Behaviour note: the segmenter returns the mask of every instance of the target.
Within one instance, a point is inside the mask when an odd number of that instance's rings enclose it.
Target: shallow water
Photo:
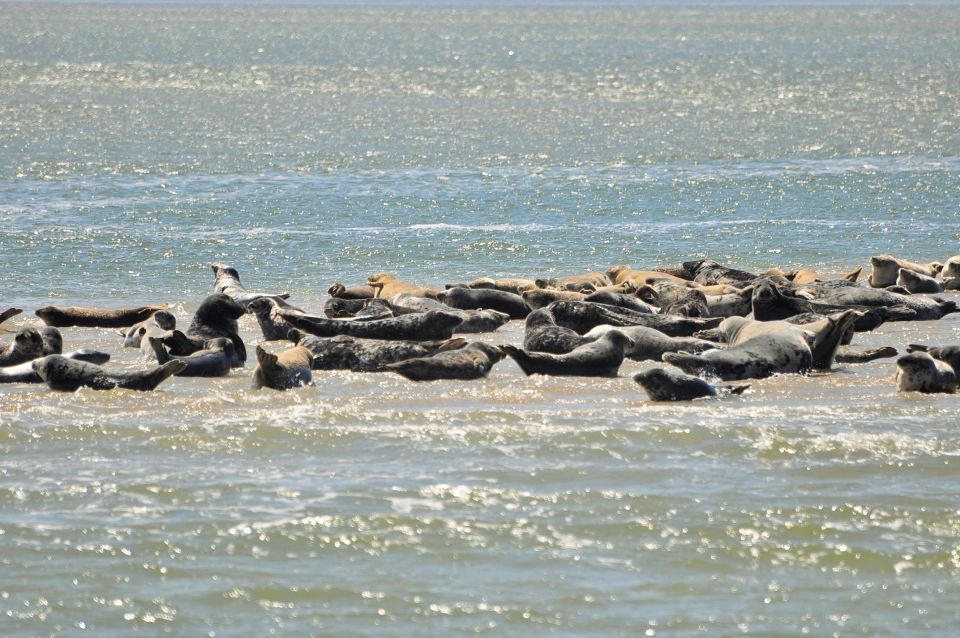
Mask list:
[[[618,264],[667,265],[707,256],[748,268],[812,266],[840,273],[884,251],[924,261],[954,255],[960,235],[960,10],[951,7],[577,10],[519,9],[449,10],[2,4],[0,8],[0,213],[3,223],[0,302],[28,309],[4,327],[25,326],[33,309],[46,303],[117,306],[171,301],[182,325],[212,284],[209,262],[230,261],[251,289],[290,290],[299,305],[319,313],[328,285],[385,269],[435,287],[471,276],[566,274]],[[508,360],[480,382],[416,384],[382,374],[317,373],[315,386],[285,393],[249,391],[249,368],[219,380],[172,379],[151,395],[124,391],[57,394],[29,386],[0,386],[0,635],[183,635],[696,635],[953,635],[960,617],[957,399],[895,394],[891,359],[806,377],[785,376],[754,382],[744,397],[663,405],[649,403],[629,375],[648,364],[626,363],[617,379],[527,378]],[[958,342],[960,322],[892,324],[857,339],[860,346]],[[88,345],[112,352],[117,366],[143,365],[110,330],[64,329],[67,350]],[[523,329],[514,321],[486,340],[518,343]],[[259,340],[255,323],[244,318],[242,332],[250,346]]]

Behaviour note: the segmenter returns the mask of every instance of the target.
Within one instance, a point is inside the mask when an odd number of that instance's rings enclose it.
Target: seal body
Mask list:
[[[356,338],[343,335],[330,338],[322,338],[306,334],[298,329],[293,329],[288,338],[296,344],[308,348],[313,355],[312,366],[313,370],[350,370],[356,372],[373,372],[380,371],[388,364],[407,359],[431,356],[440,352],[459,349],[466,345],[464,338],[456,338],[440,341],[379,340]]]
[[[654,329],[641,326],[616,327],[601,325],[592,329],[583,336],[587,338],[598,338],[604,334],[614,330],[622,332],[631,340],[632,344],[625,353],[628,358],[639,361],[648,360],[661,360],[664,353],[683,351],[698,353],[718,347],[713,342],[692,337],[670,337]]]
[[[943,291],[943,286],[935,278],[906,269],[899,269],[896,285],[901,286],[911,293],[917,294],[926,293],[939,293]]]
[[[1,312],[0,313],[0,325],[9,319],[22,313],[22,309],[16,308],[8,308]]]
[[[245,307],[252,301],[264,297],[270,298],[281,307],[294,308],[285,301],[290,297],[290,293],[268,293],[248,291],[241,283],[238,271],[234,268],[225,264],[212,264],[211,268],[215,276],[214,287],[215,292],[225,294]]]
[[[884,254],[871,257],[872,272],[868,279],[869,286],[876,288],[883,288],[895,284],[902,268],[931,277],[935,277],[943,266],[936,262],[921,264]]]
[[[163,333],[176,329],[176,318],[169,312],[165,310],[155,312],[151,318],[146,321],[139,323],[120,333],[124,338],[123,348],[140,348],[143,344],[143,340],[150,332],[152,336],[159,336]]]
[[[255,316],[265,340],[285,340],[292,327],[281,314],[281,306],[273,299],[269,297],[260,297],[250,301],[246,305],[247,312]]]
[[[0,384],[15,383],[43,383],[42,379],[33,368],[33,361],[29,361],[14,366],[0,367]],[[90,349],[82,349],[63,355],[65,358],[101,365],[110,360],[110,354]]]
[[[84,327],[119,328],[129,327],[146,320],[152,316],[155,312],[167,309],[169,305],[156,305],[112,310],[106,309],[75,307],[62,307],[46,306],[35,311],[36,315],[44,321],[47,325],[57,327],[70,327],[75,326]]]
[[[180,361],[171,361],[152,370],[129,372],[113,372],[94,364],[67,358],[60,355],[51,355],[32,361],[33,368],[50,389],[72,392],[83,386],[98,390],[105,390],[120,388],[142,391],[154,390],[160,383],[183,369],[187,365]]]
[[[808,373],[813,367],[813,356],[804,336],[799,330],[785,330],[771,334],[762,334],[754,337],[737,346],[726,349],[709,350],[697,355],[685,352],[667,353],[663,355],[663,360],[690,374],[713,376],[726,381],[768,377],[774,374]]]
[[[493,366],[504,357],[503,351],[496,347],[482,342],[476,342],[460,349],[442,352],[429,357],[408,359],[386,365],[383,369],[397,373],[408,379],[416,381],[424,381],[448,379],[471,380],[486,377]]]
[[[305,385],[311,382],[312,378],[311,370],[312,354],[306,347],[297,346],[276,354],[269,353],[260,346],[256,350],[258,365],[253,374],[253,387],[257,389],[267,387],[278,390],[284,390]]]
[[[698,377],[687,375],[671,369],[658,367],[635,374],[633,378],[644,390],[652,401],[687,401],[704,397],[718,396],[718,387],[717,387]],[[740,394],[750,386],[748,385],[721,387],[720,390],[734,394]]]
[[[434,289],[421,287],[410,283],[401,281],[391,273],[383,272],[368,276],[368,281],[373,288],[379,289],[379,293],[375,296],[389,298],[401,293],[407,293],[422,297],[428,297],[435,298],[438,292]]]
[[[444,288],[449,289],[459,287],[473,289],[493,289],[520,295],[524,291],[533,289],[537,287],[535,280],[515,278],[507,278],[495,279],[487,277],[483,277],[465,283],[447,284]]]
[[[226,294],[216,293],[206,297],[196,311],[186,334],[174,332],[170,339],[165,339],[163,343],[172,349],[184,344],[184,335],[193,345],[192,349],[184,350],[170,350],[174,354],[181,356],[203,349],[205,341],[221,337],[229,338],[234,343],[236,358],[241,364],[246,361],[247,355],[245,345],[240,337],[237,320],[246,313],[245,307]]]
[[[898,370],[896,378],[898,392],[948,393],[956,393],[957,379],[954,369],[945,362],[935,359],[929,354],[925,352],[913,352],[897,359]]]
[[[582,336],[572,329],[558,325],[551,311],[547,308],[541,308],[530,313],[525,321],[523,348],[528,351],[543,352],[557,354],[567,353],[580,346],[593,341],[599,337],[590,337]]]
[[[631,341],[624,333],[617,331],[610,331],[591,343],[584,344],[565,354],[555,354],[536,352],[528,352],[511,345],[504,345],[500,348],[516,362],[526,375],[537,374],[579,376],[616,376],[625,356],[625,351],[631,346]]]
[[[450,339],[454,331],[463,321],[458,315],[441,311],[433,311],[370,321],[344,321],[291,313],[287,311],[281,311],[282,316],[295,327],[317,336],[326,337],[345,335],[363,338],[378,339],[425,341]]]
[[[40,332],[33,328],[24,328],[16,333],[13,341],[0,352],[0,366],[12,366],[36,359],[44,355],[44,341]]]
[[[438,294],[437,299],[449,306],[462,310],[485,309],[491,309],[508,314],[513,319],[524,319],[531,310],[522,296],[507,292],[491,289],[480,289],[452,288]]]
[[[584,302],[559,301],[548,306],[558,325],[569,328],[580,334],[584,334],[596,326],[605,324],[617,327],[642,326],[653,328],[669,336],[691,336],[694,332],[715,327],[721,322],[722,318],[690,318],[637,312],[624,308]]]
[[[211,340],[205,344],[205,348],[184,357],[176,357],[169,354],[163,344],[162,339],[150,336],[149,341],[159,363],[164,364],[169,361],[178,360],[186,364],[183,370],[176,373],[177,376],[192,377],[219,377],[226,376],[232,368],[235,355],[235,349],[232,341],[222,337]]]

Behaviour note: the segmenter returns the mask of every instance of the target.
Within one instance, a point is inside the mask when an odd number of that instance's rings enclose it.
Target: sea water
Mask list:
[[[814,267],[834,274],[867,265],[870,255],[887,252],[924,262],[960,253],[960,11],[955,7],[852,7],[386,8],[250,5],[0,4],[0,305],[26,309],[5,328],[27,326],[39,305],[126,306],[170,302],[182,325],[212,287],[211,262],[234,264],[249,288],[291,292],[297,305],[319,315],[330,283],[354,284],[381,270],[435,288],[471,277],[565,275],[617,265],[664,266],[707,257],[748,269]],[[221,380],[172,379],[150,394],[125,391],[56,394],[37,386],[0,386],[0,635],[355,636],[544,635],[593,636],[792,635],[953,636],[960,621],[960,412],[955,397],[896,395],[890,359],[813,375],[756,380],[744,397],[663,405],[650,403],[629,375],[652,364],[626,363],[617,379],[527,378],[507,359],[481,381],[416,384],[389,374],[316,373],[315,386],[283,393],[250,390],[250,366]],[[858,347],[958,342],[960,323],[952,316],[938,322],[891,324],[857,338]],[[148,365],[111,330],[64,328],[66,348],[98,347],[128,369]],[[513,322],[485,340],[519,344],[523,325]],[[261,340],[256,323],[245,317],[240,330],[250,346]]]

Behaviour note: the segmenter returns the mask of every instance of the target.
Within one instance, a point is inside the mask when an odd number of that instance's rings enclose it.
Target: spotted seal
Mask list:
[[[715,386],[698,377],[687,375],[674,370],[661,367],[657,367],[637,373],[633,376],[633,380],[642,387],[652,401],[687,401],[705,397],[715,397],[721,392],[735,395],[740,394],[750,387],[749,385],[725,386]]]
[[[401,293],[407,293],[422,297],[435,298],[438,291],[434,289],[422,287],[417,285],[402,281],[392,274],[387,272],[381,272],[368,276],[368,283],[372,286],[379,289],[377,296],[386,298],[390,298]]]
[[[501,348],[482,342],[474,342],[463,348],[441,352],[432,356],[408,359],[384,365],[383,370],[395,372],[410,380],[417,381],[448,380],[446,379],[472,380],[486,377],[493,366],[505,356]]]
[[[73,327],[121,328],[128,327],[146,320],[158,311],[170,308],[169,304],[150,306],[143,306],[134,308],[112,309],[87,308],[79,307],[62,307],[48,306],[37,309],[34,313],[49,326],[60,327]]]
[[[616,376],[625,356],[625,352],[633,344],[623,332],[614,330],[603,335],[594,341],[580,346],[565,354],[556,354],[526,351],[511,345],[501,345],[501,349],[514,360],[526,375],[538,374],[576,376]]]
[[[957,377],[955,371],[949,364],[934,358],[929,353],[917,351],[903,356],[897,359],[898,370],[896,375],[897,391],[902,392],[945,393],[955,393],[957,388]]]
[[[49,388],[54,390],[72,392],[83,386],[98,390],[106,390],[121,388],[142,391],[153,391],[158,385],[184,368],[186,364],[181,361],[172,361],[150,370],[127,372],[113,372],[99,365],[67,358],[61,355],[49,355],[32,362],[32,367]]]
[[[408,340],[423,341],[449,339],[463,320],[455,314],[442,311],[432,311],[370,321],[355,321],[330,319],[281,311],[281,315],[293,326],[316,336],[327,337],[342,335],[374,339]]]
[[[530,313],[531,309],[520,295],[492,289],[480,289],[452,288],[435,295],[438,300],[451,307],[463,310],[482,309],[490,309],[508,314],[511,319],[523,319]]]
[[[17,365],[44,356],[44,341],[39,331],[34,328],[23,328],[16,333],[13,341],[0,352],[0,367]]]
[[[926,352],[936,359],[944,362],[951,366],[955,372],[960,371],[960,346],[956,345],[944,346],[937,346],[933,347],[921,344],[909,344],[907,347],[907,353],[920,352]]]
[[[614,330],[622,332],[632,341],[632,345],[624,352],[628,358],[639,361],[650,360],[662,360],[663,353],[684,351],[695,353],[717,348],[716,344],[710,341],[691,337],[670,337],[652,328],[640,326],[615,327],[607,325],[601,325],[590,330],[584,335],[584,339],[596,339],[605,334]]]
[[[634,326],[643,326],[653,328],[669,336],[691,336],[694,332],[715,327],[721,322],[722,318],[690,318],[667,315],[642,313],[623,308],[585,302],[559,301],[548,306],[557,324],[571,329],[580,334],[584,334],[596,326],[605,324],[617,327]]]
[[[459,349],[468,343],[460,337],[439,341],[378,340],[358,338],[342,335],[329,338],[316,337],[297,329],[292,329],[287,338],[297,345],[307,347],[313,355],[312,366],[313,370],[348,370],[356,372],[373,372],[382,371],[385,365],[407,359],[431,356],[440,352]]]
[[[42,383],[43,379],[33,370],[33,360],[12,366],[0,367],[0,384],[19,383]],[[92,349],[82,349],[62,355],[66,358],[101,365],[111,360],[110,354]]]
[[[565,354],[582,345],[594,341],[597,337],[586,337],[582,336],[572,329],[558,325],[551,311],[547,308],[541,308],[530,313],[525,320],[523,348],[528,351],[543,352],[557,354]]]
[[[727,381],[768,377],[774,374],[805,374],[813,369],[813,356],[804,334],[799,330],[783,330],[770,334],[760,334],[739,345],[725,349],[709,350],[700,354],[681,352],[664,354],[662,359],[689,374],[712,376]]]

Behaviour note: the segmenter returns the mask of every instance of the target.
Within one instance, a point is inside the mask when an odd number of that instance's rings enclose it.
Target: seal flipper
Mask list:
[[[455,350],[461,349],[467,345],[466,339],[460,338],[452,338],[441,342],[441,343],[437,351],[440,352]]]
[[[714,376],[718,376],[715,367],[697,355],[684,351],[673,353],[664,353],[661,360],[675,366],[687,373],[697,375],[706,374]]]
[[[106,363],[111,359],[111,354],[91,349],[81,349],[67,355],[67,358],[94,364],[99,365]]]
[[[514,360],[525,374],[529,376],[537,372],[531,364],[530,357],[524,350],[508,344],[499,345],[500,350]]]
[[[236,365],[232,365],[231,367],[243,368],[247,358],[247,354],[244,342],[238,334],[231,334],[226,337],[233,343],[236,357],[235,362]]]
[[[184,370],[188,364],[181,360],[172,360],[148,372],[134,373],[122,376],[116,385],[118,387],[141,391],[152,391],[164,381],[170,377]]]
[[[839,349],[834,359],[837,363],[864,363],[883,358],[890,358],[898,355],[897,349],[890,346],[886,346],[878,348],[861,351],[846,349]],[[908,346],[908,352],[913,352],[911,351]]]
[[[187,356],[199,350],[203,349],[203,341],[189,337],[179,330],[174,330],[170,335],[162,338],[162,343],[169,349],[169,353],[174,356]]]
[[[10,308],[0,313],[0,324],[13,317],[22,313],[22,309],[18,308]]]
[[[161,338],[153,337],[149,337],[149,343],[155,354],[159,364],[165,364],[172,359],[164,346]]]

